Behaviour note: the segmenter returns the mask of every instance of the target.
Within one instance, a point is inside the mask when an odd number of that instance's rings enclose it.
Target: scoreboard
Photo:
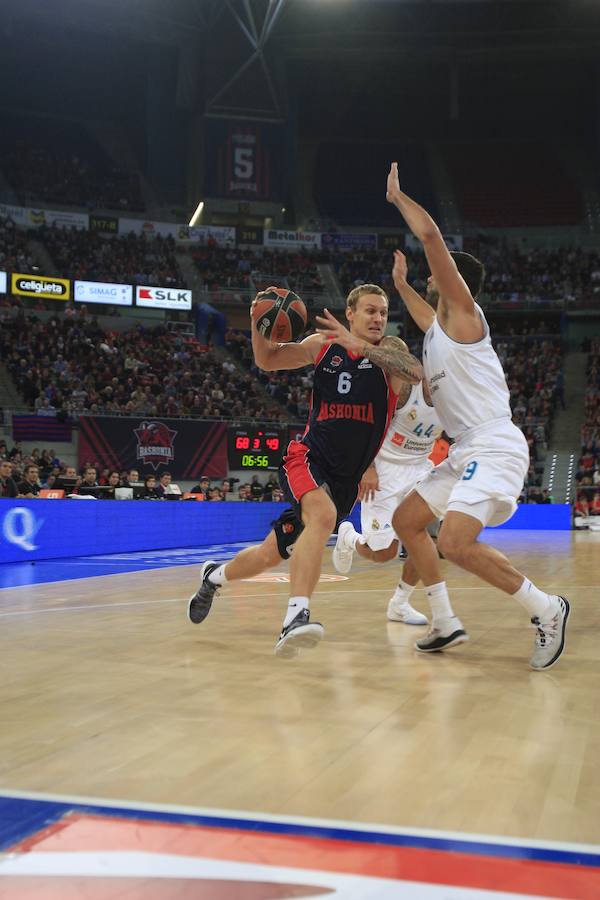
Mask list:
[[[228,464],[230,470],[259,469],[278,469],[281,462],[285,444],[284,431],[280,429],[270,429],[258,427],[243,428],[229,427],[228,432]]]

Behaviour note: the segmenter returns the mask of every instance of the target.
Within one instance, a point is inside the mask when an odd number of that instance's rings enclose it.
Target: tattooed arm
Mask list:
[[[410,353],[404,341],[397,337],[386,336],[379,345],[373,345],[367,342],[364,343],[360,352],[364,356],[394,377],[411,385],[419,383],[423,378],[423,369],[419,360]]]

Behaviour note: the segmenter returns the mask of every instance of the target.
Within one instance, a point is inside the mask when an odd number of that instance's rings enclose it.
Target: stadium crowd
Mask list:
[[[89,209],[107,209],[124,211],[143,211],[144,207],[138,175],[125,172],[112,163],[94,162],[89,154],[85,157],[62,146],[48,146],[13,137],[10,142],[6,142],[0,152],[0,165],[5,178],[24,205],[62,205],[77,206]]]
[[[215,242],[210,240],[205,246],[190,249],[204,289],[209,293],[242,294],[246,300],[252,292],[264,289],[274,283],[285,286],[299,294],[309,301],[324,290],[318,267],[319,262],[327,262],[327,254],[304,248],[297,250],[274,250],[263,247],[251,250],[217,246]]]
[[[175,241],[170,237],[138,235],[134,234],[106,237],[94,232],[72,229],[65,229],[52,226],[37,229],[35,237],[46,246],[59,272],[65,277],[83,280],[141,284],[160,287],[181,286],[185,283],[175,256]]]
[[[577,466],[576,481],[577,485],[576,514],[582,516],[600,515],[600,337],[584,340],[583,349],[588,351],[587,368],[587,385],[584,400],[585,416],[581,431],[581,452]]]
[[[587,306],[599,301],[600,293],[600,253],[573,247],[552,248],[528,247],[525,242],[515,243],[482,236],[478,238],[466,238],[464,249],[480,258],[485,263],[486,275],[482,304],[492,304],[548,300],[567,301],[568,305]],[[345,294],[361,283],[380,283],[392,297],[394,292],[391,280],[389,251],[358,250],[352,252],[330,251],[329,260],[334,267]],[[406,249],[410,282],[417,291],[425,292],[429,272],[423,252]]]
[[[162,326],[148,328],[138,325],[129,332],[104,332],[82,304],[71,318],[54,315],[46,322],[18,307],[3,313],[0,334],[0,356],[27,407],[42,415],[58,415],[74,418],[83,413],[116,415],[189,416],[222,419],[250,418],[268,421],[284,418],[282,409],[271,401],[251,374],[239,371],[231,359],[221,359],[216,352],[168,331]]]

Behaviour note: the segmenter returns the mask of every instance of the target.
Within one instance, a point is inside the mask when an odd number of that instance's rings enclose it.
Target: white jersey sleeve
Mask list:
[[[432,451],[435,442],[443,430],[436,409],[426,403],[421,382],[413,386],[407,401],[402,408],[396,410],[376,459],[389,462],[408,461],[425,461]]]
[[[480,307],[475,304],[484,325],[484,335],[480,341],[473,343],[461,343],[453,340],[444,331],[437,317],[424,336],[423,351],[423,366],[433,402],[444,429],[451,438],[456,439],[469,430],[499,419],[511,419],[510,396],[502,366],[492,345],[488,324]]]

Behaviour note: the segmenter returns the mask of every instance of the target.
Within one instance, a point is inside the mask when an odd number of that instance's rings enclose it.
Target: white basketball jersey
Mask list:
[[[442,429],[439,417],[434,407],[428,405],[424,399],[422,384],[413,385],[408,399],[402,408],[396,410],[376,459],[395,462],[405,458],[413,461],[426,460],[432,450],[436,439],[440,436]]]
[[[484,325],[484,337],[476,343],[461,343],[453,340],[447,335],[436,317],[424,337],[423,350],[423,366],[433,402],[445,431],[452,439],[458,439],[465,431],[498,419],[507,418],[511,420],[510,397],[503,369],[491,342],[488,324],[480,307],[475,304]]]

